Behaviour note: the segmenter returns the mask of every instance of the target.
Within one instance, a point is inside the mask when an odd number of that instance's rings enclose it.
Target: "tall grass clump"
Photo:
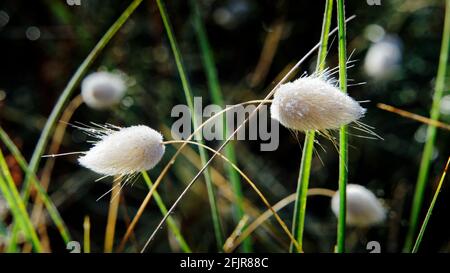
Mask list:
[[[427,125],[426,142],[423,151],[415,190],[410,217],[409,224],[404,247],[404,252],[411,252],[418,227],[418,221],[422,208],[425,190],[427,185],[428,178],[436,137],[437,127],[434,125]],[[440,115],[440,105],[443,94],[449,92],[447,69],[448,63],[448,58],[450,47],[450,0],[446,0],[446,10],[443,31],[443,35],[441,47],[436,81],[430,115],[431,120],[438,120]]]
[[[294,215],[292,227],[292,232],[296,238],[299,245],[302,248],[304,226],[305,218],[308,187],[314,146],[315,130],[309,130],[305,132],[305,137],[304,144],[300,166],[297,188],[297,196],[294,207]],[[333,0],[326,0],[325,7],[324,17],[322,26],[321,43],[319,50],[316,67],[316,72],[319,73],[325,69],[325,61],[327,53],[328,41],[331,23],[333,4]],[[290,247],[290,252],[293,252],[295,249],[292,243]]]
[[[162,0],[157,0],[157,3],[169,41],[175,60],[177,69],[181,80],[185,98],[192,115],[192,123],[195,130],[200,124],[196,113],[193,106],[193,95],[184,67],[181,55],[175,38],[173,32],[165,6]],[[215,237],[218,251],[221,252],[224,241],[219,213],[216,201],[214,187],[212,184],[210,175],[207,169],[204,172],[204,176],[206,184],[211,212]],[[199,151],[202,164],[205,165],[208,160],[206,152],[202,147],[199,147]],[[203,143],[200,131],[196,135],[196,137],[200,143]]]
[[[193,20],[196,37],[200,46],[201,54],[212,102],[217,105],[221,106],[225,106],[223,95],[221,90],[214,58],[213,50],[211,48],[198,4],[195,0],[190,0],[193,12]],[[231,166],[227,165],[227,169],[228,177],[231,183],[236,198],[236,202],[234,206],[234,219],[237,224],[244,215],[244,207],[242,189],[239,175]],[[235,164],[237,162],[235,150],[233,143],[231,143],[225,147],[225,154],[228,159]],[[243,241],[242,248],[244,252],[252,252],[251,238],[248,238]],[[223,128],[222,128],[225,138],[228,134],[228,127],[224,116]]]

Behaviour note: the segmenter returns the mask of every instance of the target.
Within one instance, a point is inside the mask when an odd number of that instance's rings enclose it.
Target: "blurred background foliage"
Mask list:
[[[426,125],[377,109],[376,103],[381,102],[428,117],[438,62],[444,15],[444,1],[430,0],[404,1],[381,1],[381,5],[370,5],[365,1],[347,1],[346,13],[358,15],[347,27],[348,47],[357,61],[347,74],[357,83],[366,82],[349,88],[349,93],[357,100],[371,100],[362,104],[369,110],[362,122],[374,126],[384,141],[350,137],[349,183],[364,184],[383,199],[390,212],[387,223],[371,229],[349,229],[347,244],[351,252],[366,252],[366,241],[379,240],[384,252],[400,252],[404,237],[426,131]],[[81,6],[70,6],[63,0],[31,1],[7,1],[0,2],[0,123],[26,157],[30,157],[45,121],[67,81],[101,36],[128,5],[128,1],[109,1],[81,0]],[[264,97],[277,78],[319,41],[323,10],[323,1],[200,0],[199,4],[214,55],[225,102],[231,104]],[[127,126],[143,124],[163,130],[175,121],[170,115],[173,105],[185,103],[181,83],[155,1],[144,1],[92,66],[91,71],[102,69],[122,71],[128,75],[131,86],[120,105],[109,111],[95,111],[82,104],[71,121],[105,123]],[[57,158],[49,190],[75,240],[82,241],[84,215],[91,217],[92,252],[102,251],[109,201],[109,196],[95,202],[98,197],[110,188],[110,181],[94,182],[97,175],[77,165],[75,156]],[[274,152],[259,152],[259,141],[236,141],[238,164],[260,187],[272,204],[295,192],[303,135],[294,136],[286,129],[280,127],[280,147]],[[167,1],[166,5],[195,95],[203,97],[203,104],[209,103],[210,99],[192,19],[192,11],[188,1]],[[204,183],[198,183],[177,208],[174,214],[187,241],[194,251],[204,252],[216,250]],[[329,197],[311,197],[308,202],[304,248],[306,252],[331,252],[335,242],[336,220],[330,209]],[[387,78],[370,78],[364,70],[364,59],[368,49],[382,32],[394,35],[401,41],[402,57],[394,74]],[[421,251],[450,252],[449,211],[450,189],[445,185],[422,244]],[[316,147],[321,159],[314,157],[310,186],[337,190],[338,154],[329,140],[318,138],[325,151]],[[179,159],[159,190],[168,206],[198,170],[190,163],[199,161],[195,152]],[[124,235],[126,222],[133,216],[147,192],[144,182],[139,180],[134,186],[125,188],[122,195],[116,234],[117,241]],[[449,153],[449,132],[439,130],[425,200],[427,206]],[[252,238],[256,252],[286,252],[287,238],[272,219],[275,231],[259,228]],[[136,251],[162,217],[153,202],[145,212],[137,227],[134,242],[129,244],[129,251]],[[69,127],[60,152],[88,150],[85,134]],[[225,235],[229,235],[236,225],[231,216],[230,202],[224,196],[223,189],[219,188],[217,194]],[[179,251],[165,228],[152,245],[152,252]],[[441,121],[450,123],[450,98],[448,84],[441,108]],[[50,226],[48,230],[53,251],[64,251],[65,247],[54,228]],[[262,211],[266,209],[251,189],[243,183],[244,197]],[[8,154],[7,159],[16,182],[19,186],[24,176],[13,157]],[[328,54],[328,67],[337,66],[337,43],[335,39]],[[292,204],[279,213],[290,226],[293,209]],[[300,70],[311,72],[315,61],[312,57]],[[213,166],[226,178],[222,161],[216,160]],[[149,172],[153,179],[160,173],[163,163]],[[1,222],[8,224],[11,216],[0,211]],[[167,153],[174,154],[172,146]]]

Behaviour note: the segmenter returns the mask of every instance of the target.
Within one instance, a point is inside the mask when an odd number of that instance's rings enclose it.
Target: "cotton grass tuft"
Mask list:
[[[386,211],[380,202],[373,193],[363,186],[355,184],[348,184],[346,189],[347,207],[346,224],[353,226],[366,227],[378,224],[384,221],[386,217]],[[337,218],[339,213],[339,192],[337,191],[332,198],[331,205],[332,210]]]
[[[97,173],[107,176],[117,176],[132,175],[138,172],[152,169],[161,159],[165,151],[162,135],[149,127],[142,125],[128,127],[124,128],[109,125],[98,129],[83,129],[89,134],[99,139],[90,150],[78,159],[79,164]]]
[[[108,108],[113,106],[119,103],[125,94],[126,88],[126,84],[124,79],[122,75],[116,73],[104,72],[96,72],[89,75],[82,81],[81,86],[81,94],[84,102],[91,108],[99,110]]]
[[[336,87],[335,80],[326,80],[326,75],[319,76],[314,75],[306,77],[302,77],[292,82],[285,83],[278,88],[274,95],[271,107],[271,114],[272,118],[277,120],[283,125],[288,128],[301,131],[312,130],[324,131],[330,129],[337,129],[341,126],[355,121],[359,119],[364,115],[365,111],[358,103],[346,94],[342,92]]]

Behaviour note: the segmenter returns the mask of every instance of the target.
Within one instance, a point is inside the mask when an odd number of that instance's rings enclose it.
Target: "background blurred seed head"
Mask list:
[[[122,75],[117,73],[103,72],[96,72],[89,75],[82,81],[81,88],[81,94],[85,103],[90,107],[97,110],[104,109],[111,107],[119,103],[125,94],[126,90],[126,85],[125,80]]]
[[[380,202],[372,192],[363,186],[355,184],[347,184],[347,201],[346,199],[347,209],[346,221],[348,225],[364,227],[375,225],[383,222],[386,218],[386,211]],[[331,208],[337,218],[339,214],[339,191],[337,191],[331,201]]]
[[[114,130],[110,129],[97,132],[100,139],[91,149],[77,160],[83,166],[97,173],[110,176],[119,175],[130,175],[142,171],[148,170],[154,167],[161,159],[165,151],[165,147],[163,143],[163,138],[160,133],[147,126],[139,125]]]

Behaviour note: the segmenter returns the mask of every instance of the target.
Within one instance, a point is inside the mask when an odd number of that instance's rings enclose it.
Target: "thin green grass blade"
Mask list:
[[[196,37],[200,46],[204,68],[212,101],[215,105],[225,106],[223,96],[218,78],[218,75],[214,59],[213,52],[211,48],[198,4],[195,0],[190,0],[193,12],[193,21]],[[236,197],[236,202],[233,207],[234,211],[234,217],[235,223],[238,223],[244,214],[243,203],[244,198],[243,197],[241,182],[238,173],[228,164],[226,164],[227,173],[233,189],[233,191]],[[229,143],[225,148],[225,154],[232,163],[237,164],[237,160],[235,150],[233,143]],[[246,238],[242,244],[242,248],[243,252],[248,253],[252,252],[251,238]],[[225,138],[228,134],[228,129],[225,116],[223,117],[223,134]]]
[[[195,130],[199,125],[193,105],[193,95],[190,86],[183,64],[182,58],[175,38],[173,32],[166,9],[162,0],[156,0],[157,3],[172,50],[184,92],[186,101],[192,113],[192,122]],[[217,204],[215,198],[214,187],[213,187],[208,169],[205,169],[204,176],[208,193],[209,205],[210,203],[214,232],[218,251],[221,252],[224,241]],[[205,165],[208,160],[206,151],[203,148],[199,147],[199,152],[202,164]],[[195,135],[199,142],[203,144],[200,131]]]
[[[42,247],[36,231],[33,226],[25,205],[15,184],[11,175],[2,151],[0,149],[0,167],[1,171],[0,182],[0,189],[3,195],[7,201],[10,207],[15,221],[17,221],[21,226],[26,238],[30,241],[33,247],[36,252],[42,252]]]
[[[416,234],[418,226],[418,221],[422,208],[425,190],[426,188],[436,137],[437,127],[428,124],[427,131],[427,136],[421,160],[412,206],[408,230],[403,251],[406,252],[410,252],[413,245],[414,238]],[[434,95],[430,114],[430,118],[433,120],[438,120],[440,115],[440,105],[444,92],[449,93],[450,89],[448,85],[447,67],[449,63],[448,57],[450,48],[450,0],[446,0],[446,8],[442,42],[441,46],[439,62]]]
[[[345,240],[346,218],[346,188],[348,177],[347,162],[348,164],[348,149],[347,126],[345,125],[340,127],[339,152],[339,193],[340,197],[339,212],[337,234],[337,253],[345,253]],[[338,49],[339,61],[339,86],[342,92],[347,93],[347,76],[346,65],[347,61],[346,44],[346,34],[345,11],[345,7],[344,0],[337,0],[338,31],[339,43]]]
[[[170,216],[169,216],[167,220],[168,226],[169,228],[172,232],[180,246],[180,247],[184,253],[191,253],[192,251],[191,249],[186,242],[177,225],[174,219]],[[163,215],[164,215],[168,212],[167,208],[164,203],[157,191],[153,193],[155,201],[162,214]],[[145,172],[141,172],[142,176],[148,187],[150,189],[152,188],[153,184],[147,172],[143,171]]]
[[[450,161],[450,156],[447,161],[446,165],[442,174],[437,188],[431,203],[428,210],[425,218],[421,228],[419,232],[419,234],[415,242],[414,246],[412,250],[412,253],[417,253],[419,247],[430,218],[435,205],[437,199],[442,187],[448,168]]]
[[[42,187],[36,176],[33,174],[31,177],[31,182],[37,191],[38,198],[42,200],[48,212],[50,217],[54,223],[58,230],[63,240],[66,244],[71,241],[71,237],[69,231],[58,210],[50,198],[47,193]],[[9,137],[5,131],[0,126],[0,139],[5,145],[14,157],[23,171],[26,173],[30,171],[27,163],[25,159],[17,147]]]
[[[303,236],[306,211],[307,195],[310,175],[312,156],[313,158],[315,131],[307,131],[306,133],[300,166],[299,175],[297,185],[297,195],[294,207],[294,215],[292,227],[292,232],[300,246],[303,250]],[[316,68],[316,72],[324,71],[325,66],[325,62],[327,51],[328,41],[331,23],[333,6],[333,0],[326,0],[325,9],[322,27],[321,40],[321,44],[318,55]],[[296,250],[293,244],[291,242],[290,252],[294,252]]]

